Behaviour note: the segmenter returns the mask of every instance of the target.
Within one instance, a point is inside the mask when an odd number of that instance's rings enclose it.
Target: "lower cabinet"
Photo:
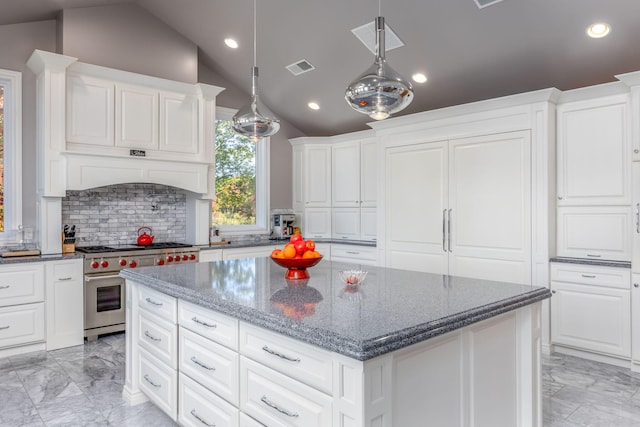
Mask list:
[[[331,260],[335,261],[360,264],[365,265],[377,265],[377,251],[376,247],[341,244],[331,244]]]
[[[562,263],[551,263],[551,270],[551,336],[552,344],[560,345],[626,359],[631,358],[631,279],[630,270],[626,268],[608,267]]]
[[[46,347],[47,351],[73,346],[82,345],[84,341],[84,293],[83,270],[83,258],[47,262],[45,266],[46,288]]]
[[[44,303],[29,304],[5,307],[0,307],[0,349],[10,347],[37,342],[43,341],[45,337],[44,322],[45,312]]]
[[[205,426],[228,427],[237,427],[239,424],[239,410],[232,405],[226,402],[215,394],[195,381],[185,374],[180,373],[179,378],[179,388],[178,392],[179,400],[179,407],[178,422],[184,426],[200,427]]]

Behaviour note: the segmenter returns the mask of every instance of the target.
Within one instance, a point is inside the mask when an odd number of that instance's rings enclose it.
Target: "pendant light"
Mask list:
[[[271,136],[278,132],[280,126],[280,122],[274,115],[260,100],[258,94],[258,68],[256,64],[256,0],[254,0],[254,50],[253,57],[251,101],[243,107],[233,116],[232,121],[233,127],[236,132],[247,137],[254,142],[258,142],[263,138]]]
[[[375,20],[376,42],[376,56],[373,64],[346,88],[345,99],[354,110],[367,115],[376,120],[382,120],[387,118],[391,115],[404,109],[412,102],[414,95],[412,85],[388,65],[385,58],[385,28],[384,17],[378,16]],[[379,1],[379,16],[380,14],[380,0]]]

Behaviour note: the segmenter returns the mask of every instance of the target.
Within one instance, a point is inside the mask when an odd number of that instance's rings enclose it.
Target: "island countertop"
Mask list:
[[[368,272],[366,279],[354,289],[346,286],[339,277],[338,271],[355,267],[351,264],[323,260],[317,265],[309,269],[310,279],[287,283],[284,277],[286,270],[265,257],[122,270],[121,276],[171,296],[188,301],[247,322],[355,359],[363,361],[545,299],[551,296],[548,288],[368,266],[364,267]]]

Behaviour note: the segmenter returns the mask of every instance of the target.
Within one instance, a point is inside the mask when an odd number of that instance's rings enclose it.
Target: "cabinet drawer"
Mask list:
[[[240,420],[239,427],[265,427],[265,425],[257,421],[251,417],[247,415],[242,412],[240,412]]]
[[[191,427],[213,426],[220,427],[237,427],[239,423],[239,410],[235,407],[226,402],[182,373],[179,373],[179,408],[178,421],[181,425]]]
[[[353,245],[332,244],[331,249],[331,256],[332,260],[343,260],[341,259],[367,262],[376,262],[376,247],[368,247]]]
[[[237,352],[230,350],[186,329],[181,327],[180,331],[179,348],[180,359],[179,366],[180,371],[186,374],[221,397],[234,405],[238,406],[238,392],[239,388],[238,379],[239,368],[238,364],[239,356]]]
[[[44,303],[31,304],[0,308],[0,348],[14,346],[29,343],[43,341],[45,336],[44,329]]]
[[[331,354],[323,350],[301,342],[241,322],[240,329],[240,353],[265,365],[327,393],[332,393],[333,366]]]
[[[40,302],[44,301],[44,266],[41,264],[22,264],[15,266],[3,266],[0,270],[0,307],[21,304]]]
[[[324,427],[332,424],[332,399],[327,395],[265,367],[244,357],[241,357],[241,396],[240,400],[241,410],[268,426],[279,426]]]
[[[177,324],[177,299],[148,288],[144,286],[138,286],[138,305],[142,308],[174,324]]]
[[[177,371],[169,367],[143,348],[139,348],[139,364],[138,375],[139,387],[147,396],[155,404],[175,421],[177,418],[177,394],[178,384]]]
[[[563,263],[551,263],[550,270],[550,281],[580,284],[585,284],[595,286],[624,289],[629,290],[631,283],[631,271],[627,268],[606,267]]]
[[[614,207],[558,207],[557,256],[607,260],[631,261],[631,240],[632,232],[631,228],[632,220],[630,207],[612,206]]]
[[[237,337],[238,335],[238,320],[191,303],[180,300],[178,304],[178,310],[179,324],[184,327],[216,342],[237,351],[238,347]]]
[[[138,334],[138,343],[162,361],[170,366],[175,368],[177,364],[177,326],[165,320],[151,314],[146,313],[143,309],[139,311]]]
[[[52,279],[55,281],[65,281],[78,280],[82,279],[83,273],[82,260],[75,260],[68,262],[57,262],[53,264],[53,274]]]

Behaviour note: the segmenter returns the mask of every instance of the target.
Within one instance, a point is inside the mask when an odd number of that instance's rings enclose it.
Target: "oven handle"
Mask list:
[[[86,276],[85,279],[86,282],[89,282],[97,280],[106,279],[120,278],[121,277],[117,274],[113,274],[114,275],[89,276]]]

